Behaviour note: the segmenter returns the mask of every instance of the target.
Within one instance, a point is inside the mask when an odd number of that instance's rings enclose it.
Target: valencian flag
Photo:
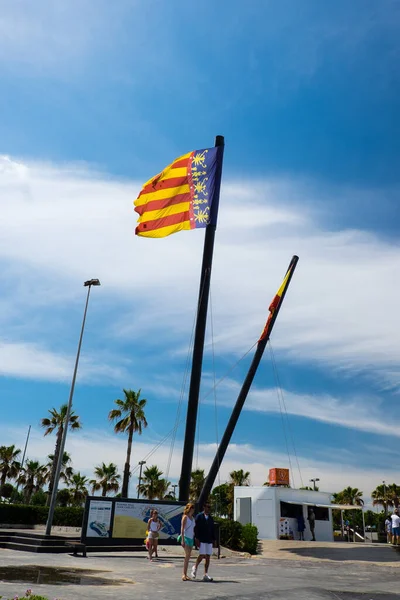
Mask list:
[[[270,325],[273,317],[281,302],[284,293],[288,285],[291,273],[293,269],[293,265],[291,264],[279,289],[277,293],[271,303],[269,307],[270,314],[267,321],[263,331],[258,341],[260,342],[268,337],[270,333]]]
[[[213,200],[218,201],[215,193],[217,181],[219,161],[222,160],[221,147],[193,151],[178,158],[161,172],[146,183],[135,202],[135,211],[139,214],[138,225],[135,232],[138,236],[157,238],[161,238],[182,230],[188,230],[206,227],[209,223],[214,221],[213,216],[217,213],[215,205],[213,210]]]

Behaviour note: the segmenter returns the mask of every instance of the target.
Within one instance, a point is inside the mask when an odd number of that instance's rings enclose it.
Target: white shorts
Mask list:
[[[200,542],[199,553],[201,555],[212,555],[213,548],[213,544],[212,543],[208,543]]]

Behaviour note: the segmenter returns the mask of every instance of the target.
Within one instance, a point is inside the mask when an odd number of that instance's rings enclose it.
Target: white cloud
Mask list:
[[[244,410],[269,413],[287,412],[288,415],[294,415],[321,422],[376,434],[400,437],[400,432],[395,421],[388,419],[383,407],[383,403],[380,398],[369,395],[341,397],[335,397],[329,394],[304,394],[292,392],[284,389],[264,388],[253,386],[244,405]],[[240,387],[237,381],[226,378],[217,388],[218,406],[233,407],[233,400],[237,397]],[[204,400],[209,403],[214,403],[214,399],[210,401],[211,391],[205,393]],[[210,381],[210,391],[212,388],[211,379]]]
[[[320,477],[321,490],[331,492],[338,491],[349,485],[360,488],[367,499],[371,492],[383,480],[394,481],[398,472],[388,466],[378,470],[351,464],[347,461],[346,452],[334,448],[328,449],[335,458],[335,463],[322,459],[299,456],[302,482],[295,462],[292,458],[294,480],[292,484],[296,487],[308,484],[309,479],[316,476]],[[74,469],[92,477],[94,467],[102,462],[113,462],[117,464],[122,475],[126,452],[126,438],[102,431],[83,430],[69,434],[66,447],[72,458]],[[287,456],[267,449],[261,449],[248,444],[231,444],[224,460],[216,485],[227,480],[231,471],[241,468],[250,471],[252,485],[261,485],[267,480],[269,467],[289,467]],[[169,440],[152,454],[157,441],[142,441],[145,435],[134,440],[132,454],[132,468],[142,459],[147,459],[147,465],[155,464],[166,473],[169,452]],[[44,438],[41,431],[36,428],[32,428],[27,454],[28,458],[44,461],[46,456],[54,450],[54,437],[48,436]],[[1,444],[15,444],[22,449],[26,436],[26,431],[18,427],[0,425]],[[207,472],[216,451],[215,444],[199,444],[198,464],[195,460],[194,468],[204,468]],[[177,443],[174,452],[168,477],[170,481],[178,481],[180,474],[182,445]],[[132,491],[137,482],[138,473],[137,468],[132,477]]]
[[[311,209],[313,199],[318,198],[317,186],[285,179],[260,182],[224,182],[216,243],[212,284],[215,347],[216,353],[241,352],[253,344],[263,327],[269,303],[276,291],[292,254],[300,254],[300,262],[273,335],[273,346],[295,361],[305,361],[342,370],[362,371],[395,388],[399,383],[400,351],[396,335],[400,322],[397,301],[400,289],[395,274],[400,266],[400,251],[397,245],[362,231],[328,231],[318,221]],[[24,342],[20,316],[26,309],[34,318],[36,341],[43,347],[52,336],[52,323],[74,301],[82,302],[82,282],[89,277],[99,277],[103,284],[91,308],[102,321],[101,335],[138,339],[152,347],[169,338],[172,353],[186,344],[190,334],[196,302],[203,236],[200,232],[184,233],[162,240],[135,239],[134,232],[136,216],[131,205],[141,184],[113,180],[105,175],[90,171],[85,165],[60,167],[3,158],[0,164],[0,199],[2,214],[0,229],[0,259],[5,266],[3,306],[9,317],[3,324],[10,343]],[[295,190],[296,204],[287,205],[290,190]],[[308,210],[303,209],[302,197],[307,199]],[[40,338],[41,327],[45,332],[46,340]],[[101,310],[107,311],[108,318],[101,317]],[[34,327],[27,320],[24,327]],[[346,189],[350,202],[352,192]],[[353,190],[359,196],[363,190]]]
[[[75,357],[48,351],[36,344],[28,343],[0,342],[0,375],[12,377],[62,382],[70,382],[75,361]],[[124,366],[113,364],[105,364],[83,356],[79,363],[78,377],[80,381],[91,382],[97,382],[100,376],[103,382],[112,381],[120,381],[128,376]]]

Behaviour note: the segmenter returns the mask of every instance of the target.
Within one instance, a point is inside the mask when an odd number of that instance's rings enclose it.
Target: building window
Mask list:
[[[302,505],[298,504],[291,504],[281,501],[280,504],[280,509],[281,517],[288,518],[298,518],[298,516],[302,514]]]
[[[324,521],[329,521],[329,509],[324,507],[316,507],[308,506],[308,517],[312,508],[313,510],[315,515],[315,519],[317,520]]]

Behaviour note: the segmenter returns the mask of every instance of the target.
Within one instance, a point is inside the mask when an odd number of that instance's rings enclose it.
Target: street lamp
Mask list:
[[[137,495],[137,499],[139,499],[140,492],[140,488],[142,476],[142,468],[145,463],[146,465],[146,461],[142,460],[144,461],[141,461],[137,464],[140,466],[139,477],[138,488]]]
[[[176,499],[176,488],[180,486],[177,484],[172,484],[172,486],[171,486],[173,489],[174,498]]]
[[[316,491],[317,491],[316,488],[316,482],[320,481],[320,479],[319,478],[316,478],[308,480],[313,483],[313,490]]]
[[[54,482],[46,527],[45,535],[50,535],[51,531],[55,508],[59,481],[67,434],[69,422],[76,379],[82,342],[86,318],[91,288],[93,286],[101,286],[99,279],[91,279],[84,282],[84,287],[88,288],[84,313],[78,347],[71,385],[64,426],[56,469]]]
[[[387,515],[387,506],[386,489],[386,483],[385,481],[381,482],[383,483],[384,497],[384,506],[385,518]]]

